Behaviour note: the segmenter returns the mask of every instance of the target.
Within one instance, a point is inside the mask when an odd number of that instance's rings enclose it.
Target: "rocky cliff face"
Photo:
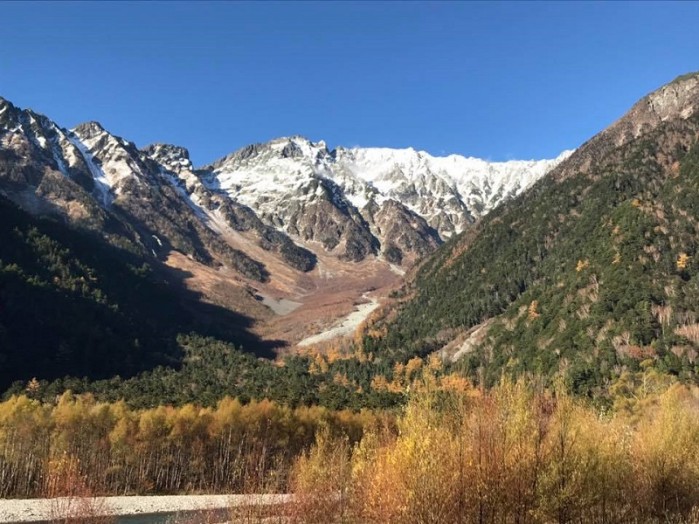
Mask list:
[[[370,223],[376,232],[377,236],[384,239],[383,252],[387,260],[393,264],[402,265],[406,258],[418,258],[429,254],[439,246],[441,240],[435,229],[429,226],[425,219],[415,213],[398,201],[390,199],[380,206],[375,203],[368,204],[364,209]]]
[[[247,233],[265,250],[277,254],[290,266],[301,271],[310,271],[315,267],[316,257],[312,252],[295,244],[287,235],[264,223],[260,219],[251,209],[237,202],[224,193],[210,190],[200,181],[207,173],[194,170],[187,150],[181,147],[164,144],[155,144],[145,148],[143,152],[160,166],[160,175],[177,190],[181,197],[195,213],[199,219],[215,232],[225,236],[227,228],[240,233]]]
[[[102,207],[90,196],[95,188],[95,182],[81,153],[70,140],[69,134],[45,117],[29,110],[23,111],[0,97],[0,174],[3,191],[24,207],[35,213],[52,213],[63,212],[75,222],[99,228],[104,227],[106,216]]]
[[[263,281],[266,276],[262,264],[230,246],[205,224],[163,173],[161,167],[132,143],[110,134],[95,122],[83,124],[70,131],[61,128],[47,118],[29,111],[22,111],[3,99],[0,109],[0,190],[21,206],[36,214],[51,214],[59,216],[80,227],[84,227],[98,232],[114,243],[157,256],[164,255],[171,249],[177,249],[204,263],[222,263],[238,269],[244,276]]]
[[[328,149],[324,142],[314,143],[302,137],[281,138],[265,144],[250,145],[206,167],[195,169],[185,148],[159,143],[140,149],[130,141],[109,133],[97,122],[84,123],[71,130],[63,129],[48,118],[0,99],[0,191],[35,214],[55,214],[78,226],[96,230],[111,241],[158,257],[174,249],[206,264],[231,266],[248,278],[262,281],[270,277],[263,261],[251,258],[232,239],[238,234],[298,271],[310,271],[316,266],[316,254],[330,254],[345,262],[357,262],[374,255],[395,264],[408,264],[434,250],[445,239],[461,231],[503,201],[520,193],[564,158],[545,161],[492,163],[454,155],[441,159],[412,149],[346,148]]]

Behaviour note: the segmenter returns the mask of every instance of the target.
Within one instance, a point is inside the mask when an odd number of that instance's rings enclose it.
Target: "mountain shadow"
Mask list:
[[[51,219],[37,219],[22,211],[7,199],[0,197],[0,390],[6,390],[13,381],[35,378],[50,380],[66,376],[81,377],[94,380],[116,376],[129,377],[158,366],[181,367],[184,352],[177,341],[178,334],[193,333],[230,343],[259,357],[271,357],[284,342],[260,340],[250,329],[254,321],[247,316],[201,301],[199,294],[186,289],[183,281],[191,275],[185,272],[161,271],[158,262],[108,244],[95,234],[75,230]]]

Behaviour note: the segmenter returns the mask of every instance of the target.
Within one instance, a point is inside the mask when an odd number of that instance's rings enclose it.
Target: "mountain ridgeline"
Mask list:
[[[250,255],[245,243],[251,243],[295,270],[305,272],[315,269],[318,254],[327,254],[352,263],[384,254],[392,263],[412,262],[433,251],[444,239],[460,231],[501,202],[518,194],[561,160],[494,163],[454,155],[441,159],[413,150],[327,148],[323,142],[313,143],[301,137],[284,138],[246,147],[202,169],[194,169],[185,148],[160,143],[139,150],[133,143],[109,133],[97,122],[88,122],[68,131],[32,110],[21,110],[0,97],[0,192],[33,214],[62,216],[72,224],[101,232],[112,244],[127,245],[162,258],[173,248],[207,265],[224,265],[235,269],[243,278],[264,283],[270,276],[265,261]]]
[[[449,241],[423,264],[413,280],[397,294],[397,305],[364,336],[364,349],[402,359],[439,351],[457,361],[455,365],[488,385],[497,382],[502,374],[563,376],[572,390],[591,395],[625,371],[650,366],[695,381],[699,370],[699,323],[696,306],[699,301],[699,265],[697,258],[699,232],[699,73],[682,77],[642,99],[624,117],[586,143],[528,191],[491,212],[472,230]]]

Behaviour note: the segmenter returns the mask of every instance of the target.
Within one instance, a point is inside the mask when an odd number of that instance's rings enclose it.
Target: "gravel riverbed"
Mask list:
[[[89,507],[100,515],[121,516],[212,510],[250,506],[267,506],[287,503],[291,500],[291,495],[277,494],[265,495],[194,495],[98,497],[89,501]],[[0,499],[0,523],[18,523],[43,522],[57,517],[60,513],[73,510],[81,504],[80,499]]]

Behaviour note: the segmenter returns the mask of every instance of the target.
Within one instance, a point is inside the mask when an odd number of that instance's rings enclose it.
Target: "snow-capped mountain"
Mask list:
[[[316,254],[331,254],[344,261],[356,262],[375,255],[396,264],[409,263],[434,250],[442,241],[461,230],[506,199],[519,194],[567,156],[568,152],[552,160],[493,163],[459,156],[437,157],[413,149],[343,148],[329,149],[323,141],[315,143],[301,137],[280,138],[267,143],[248,146],[210,165],[195,170],[184,147],[158,144],[139,149],[131,142],[110,133],[96,122],[83,123],[72,130],[63,129],[45,116],[18,108],[0,97],[0,192],[35,214],[59,214],[75,224],[95,230],[119,244],[129,243],[159,257],[174,248],[206,264],[226,264],[251,279],[264,280],[269,277],[264,261],[245,253],[245,242],[252,242],[264,251],[298,271],[310,271],[316,266]]]
[[[78,226],[99,232],[110,242],[156,256],[166,256],[170,249],[180,251],[205,264],[225,264],[252,280],[265,280],[268,276],[263,264],[229,243],[205,220],[166,169],[132,143],[111,134],[94,122],[83,124],[70,131],[61,128],[47,118],[29,111],[20,110],[4,99],[0,99],[0,192],[34,214],[59,215]]]
[[[330,151],[323,141],[314,143],[302,137],[289,137],[247,147],[220,160],[205,169],[210,173],[201,180],[214,191],[222,191],[256,211],[263,220],[304,240],[315,240],[314,231],[298,225],[314,213],[316,202],[327,201],[339,209],[347,209],[347,217],[362,225],[357,213],[365,220],[381,245],[390,244],[392,239],[381,234],[373,219],[377,210],[386,206],[403,208],[403,215],[411,216],[416,228],[422,231],[433,230],[433,238],[443,240],[464,230],[468,225],[506,199],[519,194],[569,155],[568,150],[554,160],[493,162],[459,156],[437,157],[413,149],[361,148],[338,148]]]
[[[515,196],[527,188],[571,153],[567,151],[554,160],[493,162],[456,155],[444,157],[434,157],[425,152],[408,149],[396,150],[384,148],[358,148],[348,149],[338,148],[336,156],[338,165],[351,176],[364,182],[377,192],[376,200],[378,204],[390,198],[399,201],[421,216],[444,237],[462,231],[472,217],[478,218],[506,199]],[[363,195],[357,195],[354,200],[361,206]]]

